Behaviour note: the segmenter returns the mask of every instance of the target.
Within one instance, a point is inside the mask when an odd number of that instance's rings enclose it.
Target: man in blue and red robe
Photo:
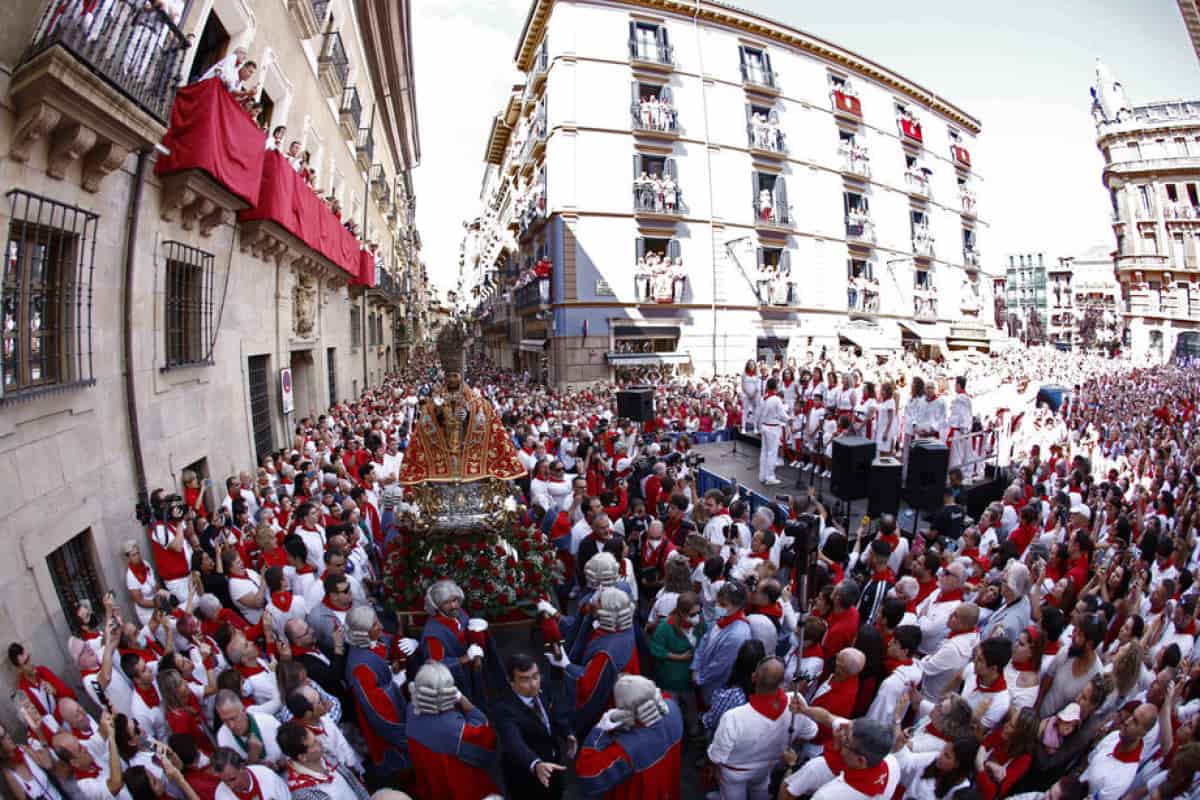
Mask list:
[[[576,763],[576,772],[583,795],[608,800],[640,800],[645,797],[660,800],[677,800],[681,797],[680,774],[681,742],[683,730],[682,714],[674,701],[664,694],[648,679],[639,676],[625,675],[620,678],[614,690],[616,707],[606,713],[586,738]]]
[[[550,658],[550,663],[565,668],[568,697],[574,704],[576,734],[581,740],[612,704],[612,693],[618,679],[623,673],[641,674],[641,665],[633,626],[634,610],[633,601],[620,589],[609,586],[598,593],[595,611],[596,625],[587,641],[582,660],[582,666],[571,664],[566,654],[560,659]]]
[[[352,609],[347,615],[346,684],[354,694],[359,728],[367,745],[373,784],[387,785],[388,781],[410,769],[406,731],[406,704],[399,682],[395,680],[387,659],[371,647],[377,642],[379,625],[375,613],[370,607],[360,606]]]
[[[487,717],[459,692],[448,668],[436,661],[423,665],[412,682],[412,700],[407,711],[408,745],[416,777],[416,795],[424,800],[477,800],[500,792],[488,772],[495,764],[498,756],[496,734]]]

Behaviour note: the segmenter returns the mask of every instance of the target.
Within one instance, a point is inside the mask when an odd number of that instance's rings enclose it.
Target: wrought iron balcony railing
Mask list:
[[[319,58],[319,62],[330,64],[343,86],[346,82],[349,74],[349,60],[339,33],[335,31],[331,31],[325,34],[323,43]]]
[[[635,61],[668,66],[673,65],[673,48],[669,45],[658,43],[650,43],[631,38],[629,42],[630,58]]]
[[[186,37],[165,12],[146,3],[123,0],[107,0],[97,3],[84,0],[66,0],[48,4],[22,61],[26,63],[53,47],[62,47],[93,72],[160,122],[166,124],[178,83],[180,67],[189,45]]]
[[[340,110],[342,117],[347,119],[353,130],[357,130],[361,123],[362,105],[356,87],[351,86],[344,89]]]

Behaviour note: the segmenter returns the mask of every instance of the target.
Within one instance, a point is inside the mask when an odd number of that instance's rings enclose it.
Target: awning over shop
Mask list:
[[[681,329],[677,326],[620,325],[614,325],[612,329],[613,336],[619,338],[631,338],[635,337],[646,338],[679,338]]]
[[[547,339],[522,339],[519,343],[518,350],[522,352],[543,352],[548,341]]]
[[[606,354],[607,361],[614,366],[640,366],[670,364],[684,364],[690,361],[689,353],[674,352],[652,353],[620,353],[611,351]]]
[[[837,335],[848,340],[861,348],[864,352],[875,351],[896,350],[900,344],[899,338],[894,327],[882,325],[849,325],[837,329]]]
[[[939,348],[943,354],[948,353],[947,338],[949,331],[948,325],[941,323],[923,323],[902,319],[897,321],[901,327],[917,338],[922,345]]]

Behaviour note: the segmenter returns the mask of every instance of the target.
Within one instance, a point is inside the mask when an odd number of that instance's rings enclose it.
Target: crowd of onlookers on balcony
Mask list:
[[[782,264],[769,264],[765,263],[760,266],[756,286],[759,301],[761,305],[790,306],[795,305],[793,298],[794,281],[790,277],[790,268]]]
[[[848,294],[848,309],[853,311],[878,312],[879,308],[879,282],[871,275],[862,271],[852,271],[848,276],[847,290]]]
[[[845,140],[840,143],[838,151],[849,171],[865,176],[869,174],[869,152],[867,148],[852,141]]]
[[[642,129],[663,132],[675,131],[677,123],[676,110],[669,100],[653,95],[648,95],[641,98],[638,105],[638,121]]]
[[[682,290],[681,285],[686,278],[682,257],[673,258],[664,253],[652,252],[638,258],[634,268],[636,302],[667,304],[680,302]]]
[[[780,152],[784,150],[783,135],[779,125],[777,116],[773,114],[767,115],[760,112],[754,112],[751,117],[750,126],[752,140],[751,144],[753,148],[761,150]]]
[[[926,221],[921,223],[915,223],[913,227],[913,239],[914,249],[923,254],[931,254],[934,243],[934,237]]]
[[[648,174],[645,170],[634,180],[634,187],[638,210],[651,211],[658,213],[674,213],[679,207],[679,188],[671,175],[662,173]]]

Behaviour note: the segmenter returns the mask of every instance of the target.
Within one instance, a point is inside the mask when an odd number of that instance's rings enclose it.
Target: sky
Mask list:
[[[1097,245],[1113,246],[1108,197],[1101,182],[1102,159],[1096,148],[1089,93],[1098,56],[1104,60],[1135,106],[1160,99],[1200,98],[1200,67],[1175,0],[1006,0],[1002,3],[936,0],[898,5],[894,0],[855,0],[851,14],[845,4],[804,0],[737,0],[736,5],[816,35],[877,62],[949,100],[981,121],[983,130],[971,155],[979,183],[979,213],[990,228],[981,240],[987,272],[1001,272],[1008,253],[1044,252],[1048,259],[1077,254]],[[516,42],[530,5],[529,0],[412,0],[414,63],[422,157],[414,176],[424,261],[441,296],[456,283],[463,221],[476,215],[484,151],[490,125],[513,84],[524,82],[512,63]]]

